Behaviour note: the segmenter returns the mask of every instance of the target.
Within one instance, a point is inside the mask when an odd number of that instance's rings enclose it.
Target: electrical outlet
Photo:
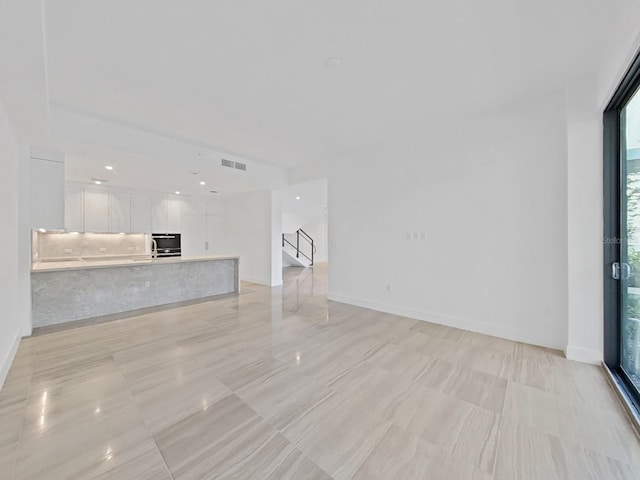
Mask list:
[[[150,286],[150,281],[145,281],[145,288],[149,288]]]
[[[388,284],[390,283],[386,284],[386,291],[388,292],[392,292],[393,288],[392,284]]]
[[[65,248],[64,251],[65,254],[72,254],[73,250],[70,248]]]

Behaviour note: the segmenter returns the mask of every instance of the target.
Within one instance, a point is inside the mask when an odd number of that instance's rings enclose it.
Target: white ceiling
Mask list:
[[[593,70],[601,59],[603,40],[616,12],[609,2],[598,0],[366,0],[307,2],[296,0],[249,0],[221,1],[199,0],[114,0],[98,2],[59,0],[46,3],[46,35],[49,93],[53,103],[200,144],[285,167],[293,167],[359,151],[385,139],[399,141],[436,121],[468,115],[523,97],[562,87],[567,79]],[[341,66],[331,69],[324,65],[329,56],[343,60]]]
[[[65,176],[67,181],[90,184],[92,177],[104,181],[104,186],[114,186],[130,190],[171,193],[178,191],[182,194],[202,196],[207,196],[263,189],[265,185],[254,178],[247,178],[243,172],[230,171],[228,175],[216,165],[195,167],[192,162],[169,162],[157,157],[151,158],[108,149],[89,146],[70,146],[65,147]],[[112,166],[113,170],[106,170],[107,165]],[[202,180],[206,185],[199,185]],[[218,193],[211,193],[212,189]]]

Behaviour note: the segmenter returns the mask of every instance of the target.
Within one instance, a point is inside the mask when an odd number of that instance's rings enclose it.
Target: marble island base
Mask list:
[[[226,294],[239,292],[238,258],[234,257],[188,259],[182,261],[111,265],[107,268],[74,268],[49,270],[35,270],[31,272],[32,290],[32,324],[34,328],[87,319],[134,310]]]

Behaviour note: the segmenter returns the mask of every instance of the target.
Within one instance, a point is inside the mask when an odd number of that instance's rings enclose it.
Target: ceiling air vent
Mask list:
[[[223,159],[221,161],[222,166],[232,168],[234,168],[235,162],[229,160]]]
[[[246,171],[247,165],[243,163],[237,162],[233,162],[235,163],[235,167],[236,169]]]

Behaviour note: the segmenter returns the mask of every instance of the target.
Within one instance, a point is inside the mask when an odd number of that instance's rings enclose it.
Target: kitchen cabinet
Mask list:
[[[38,153],[38,158],[30,157],[30,172],[31,227],[35,229],[60,230],[65,228],[65,182],[64,161],[53,160],[53,155],[47,156]]]
[[[168,227],[167,206],[167,197],[163,194],[152,194],[150,199],[151,203],[151,214],[152,232],[157,233],[168,233],[169,231]]]
[[[151,233],[152,231],[151,196],[147,194],[137,194],[133,193],[131,196],[131,233]]]
[[[224,213],[221,202],[206,198],[175,195],[120,192],[101,187],[89,187],[79,184],[68,184],[64,191],[65,204],[64,209],[64,225],[68,231],[127,233],[182,233],[185,254],[190,256],[223,251],[222,246],[224,235],[222,218]]]
[[[206,252],[205,246],[206,242],[206,236],[205,219],[204,215],[184,215],[182,218],[181,228],[182,226],[181,237],[181,241],[182,255],[187,257],[204,255]]]
[[[206,235],[205,246],[205,254],[213,254],[224,253],[224,216],[220,215],[205,215],[205,222]]]
[[[205,215],[224,215],[224,207],[223,202],[218,198],[213,197],[205,199]]]
[[[65,230],[72,232],[82,232],[85,230],[84,225],[84,191],[81,187],[69,186],[65,188]]]
[[[109,195],[107,191],[88,190],[84,190],[84,231],[89,232],[100,233],[109,232]]]
[[[168,233],[181,233],[182,202],[182,198],[178,195],[167,195],[167,217]]]
[[[153,194],[151,197],[151,208],[152,230],[157,233],[181,233],[182,202],[180,195],[171,195]]]
[[[182,254],[185,256],[197,256],[211,254],[224,253],[224,217],[220,215],[182,215]]]
[[[109,231],[115,233],[131,233],[131,195],[127,193],[117,192],[109,192]]]
[[[181,198],[182,210],[182,216],[189,215],[196,216],[205,214],[205,199],[201,197],[195,197],[185,196]]]

